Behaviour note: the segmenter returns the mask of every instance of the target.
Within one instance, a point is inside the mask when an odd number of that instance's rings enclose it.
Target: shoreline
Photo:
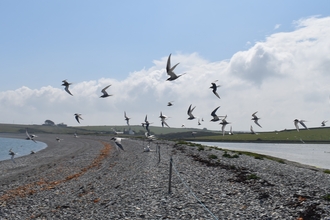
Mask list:
[[[167,141],[156,141],[150,144],[151,152],[143,152],[143,148],[149,143],[142,140],[130,139],[122,139],[122,145],[126,151],[118,151],[109,136],[83,136],[76,138],[62,134],[63,142],[58,143],[55,139],[56,135],[42,134],[39,139],[47,144],[47,148],[34,154],[18,158],[16,167],[9,161],[0,161],[0,215],[5,219],[59,219],[63,218],[78,219],[86,218],[107,219],[213,219],[211,213],[219,219],[295,219],[299,218],[330,219],[330,205],[327,198],[330,192],[330,175],[319,171],[265,159],[259,160],[247,155],[240,155],[236,158],[224,157],[224,151],[206,147],[200,152],[198,148]],[[173,159],[172,187],[170,195],[168,186],[170,157]],[[160,163],[156,149],[156,145],[160,145]],[[198,198],[210,212],[208,212],[194,197]],[[228,152],[232,157],[234,153]]]

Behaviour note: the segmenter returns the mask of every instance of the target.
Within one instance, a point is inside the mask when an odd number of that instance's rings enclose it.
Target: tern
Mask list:
[[[170,128],[168,124],[167,124],[165,120],[169,118],[167,116],[162,114],[162,112],[160,112],[160,116],[159,116],[161,119],[161,123],[163,128],[164,126],[165,125]]]
[[[167,106],[172,106],[174,101],[169,101],[171,102],[168,102]]]
[[[150,152],[151,150],[149,145],[147,145],[144,149],[143,153],[144,152]]]
[[[226,125],[230,123],[231,122],[228,122],[226,121],[227,115],[222,119],[223,120],[219,123],[222,124],[222,129],[221,127],[223,135],[224,137],[225,134],[225,129]]]
[[[130,126],[129,122],[130,118],[128,117],[127,116],[125,110],[124,112],[124,116],[128,126]]]
[[[75,139],[76,138],[78,138],[78,136],[76,132],[74,134]]]
[[[252,124],[250,127],[251,134],[256,134],[253,129]]]
[[[9,155],[11,155],[11,161],[12,159],[13,163],[16,163],[14,159],[14,156],[17,154],[11,150],[13,149],[10,149],[9,151]]]
[[[149,135],[151,134],[147,132],[145,132],[145,135],[148,140],[148,141],[152,141],[156,139],[157,138],[153,135]]]
[[[233,135],[232,126],[230,126],[230,130],[229,135]]]
[[[61,81],[63,82],[62,86],[65,86],[65,91],[72,96],[73,96],[71,92],[69,90],[69,86],[73,83],[69,83],[65,80]]]
[[[216,85],[216,83],[215,82],[219,81],[217,80],[215,81],[211,83],[213,85],[209,88],[211,88],[213,93],[220,99],[220,97],[218,93],[217,92],[217,88],[221,86],[220,85]]]
[[[107,89],[112,85],[109,85],[107,86],[100,91],[104,94],[99,97],[101,98],[105,98],[113,95],[109,95],[106,91],[106,89]]]
[[[262,128],[261,126],[258,122],[259,119],[261,119],[257,117],[256,114],[258,111],[252,114],[252,116],[254,118],[250,119],[255,121],[253,122],[258,125],[258,126]]]
[[[298,132],[299,132],[299,127],[298,123],[299,123],[306,129],[308,129],[306,125],[303,123],[307,121],[303,120],[300,120],[296,119],[294,120],[294,124]]]
[[[57,137],[56,138],[57,142],[60,142],[62,140],[64,140]]]
[[[201,125],[200,120],[199,118],[198,121],[198,125]]]
[[[121,143],[122,138],[114,137],[112,137],[111,140],[113,140],[115,142],[117,150],[118,150],[118,146],[121,150],[125,151]]]
[[[80,123],[79,119],[83,120],[83,117],[82,119],[81,114],[77,113],[73,114],[75,115],[75,119],[76,119],[78,123]]]
[[[181,76],[185,74],[186,73],[180,74],[182,75],[177,75],[173,72],[176,67],[179,63],[178,63],[172,67],[171,68],[171,63],[170,58],[171,60],[171,54],[170,54],[167,61],[166,71],[169,76],[170,76],[167,80],[167,81],[171,81],[175,80]]]
[[[146,114],[145,121],[146,122],[142,123],[143,128],[144,127],[145,127],[148,133],[149,135],[150,133],[149,126],[151,123],[150,124],[147,118],[147,116]]]
[[[192,113],[196,106],[192,108],[191,109],[192,104],[191,104],[188,109],[187,113],[189,116],[188,120],[192,120],[195,119],[194,115]]]
[[[219,105],[218,107],[214,109],[211,113],[211,116],[213,116],[213,119],[210,120],[213,122],[215,122],[220,120],[219,116],[216,115],[216,111],[221,107]],[[223,117],[222,115],[221,117]]]
[[[321,124],[321,126],[325,126],[325,124],[329,121],[322,121]]]
[[[31,140],[35,142],[36,144],[36,140],[34,138],[38,137],[37,136],[33,134],[31,136],[28,132],[26,128],[26,134],[27,138],[25,139],[30,140]]]

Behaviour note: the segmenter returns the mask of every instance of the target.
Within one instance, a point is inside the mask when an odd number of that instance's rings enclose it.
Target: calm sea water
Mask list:
[[[14,157],[19,157],[30,154],[32,150],[36,152],[43,149],[47,147],[45,143],[37,141],[37,143],[34,142],[30,140],[19,139],[9,138],[1,138],[0,136],[0,161],[9,159],[12,157],[9,155],[9,151],[11,148],[13,152],[17,153],[18,154]]]
[[[205,145],[218,147],[224,149],[245,151],[257,153],[276,157],[296,162],[321,168],[330,169],[330,144],[285,144],[247,143],[238,143],[216,142],[194,142]]]

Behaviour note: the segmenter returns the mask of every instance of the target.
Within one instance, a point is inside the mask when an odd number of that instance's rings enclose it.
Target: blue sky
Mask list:
[[[142,122],[145,114],[154,115],[156,122],[160,110],[167,111],[161,103],[164,100],[177,98],[180,93],[166,96],[169,84],[164,85],[167,89],[149,88],[147,84],[139,85],[130,95],[125,92],[137,82],[136,75],[150,79],[155,72],[163,74],[153,84],[166,80],[165,66],[167,57],[172,52],[172,64],[180,62],[176,73],[200,71],[204,74],[214,71],[214,75],[204,77],[208,84],[216,79],[222,86],[219,91],[225,95],[220,101],[212,99],[208,104],[196,102],[197,109],[207,108],[199,113],[208,117],[211,110],[220,105],[221,109],[231,104],[229,94],[235,95],[232,81],[226,78],[221,71],[233,66],[234,58],[257,48],[259,42],[270,42],[280,34],[291,33],[297,35],[300,29],[299,22],[310,18],[321,19],[330,16],[330,3],[325,1],[151,1],[0,1],[0,73],[2,77],[0,91],[3,97],[8,97],[7,93],[13,95],[22,96],[22,90],[30,101],[18,106],[31,109],[29,120],[19,117],[19,112],[13,114],[16,104],[4,98],[0,100],[2,111],[8,114],[0,122],[31,123],[41,123],[48,118],[75,126],[75,121],[65,117],[64,111],[61,117],[51,111],[55,105],[62,105],[61,99],[52,92],[59,90],[61,95],[66,95],[60,83],[64,78],[73,83],[72,90],[80,93],[72,97],[64,97],[62,102],[75,100],[67,117],[78,111],[84,113],[84,107],[79,108],[79,95],[93,97],[85,88],[85,93],[78,90],[84,86],[95,87],[95,98],[99,93],[100,88],[108,83],[116,94],[103,102],[92,100],[91,105],[101,106],[87,112],[86,118],[93,115],[85,124],[99,124],[102,119],[98,119],[96,112],[106,107],[117,116],[104,124],[124,124],[125,121],[117,121],[124,111],[132,108],[133,103],[148,107],[136,107],[135,124]],[[244,85],[249,85],[263,94],[269,94],[263,88],[263,79],[274,75],[276,79],[284,79],[292,77],[267,71],[269,67],[260,65],[254,69],[266,71],[247,75],[240,66],[234,70],[243,70],[236,77],[246,81]],[[142,89],[142,95],[155,98],[155,102],[144,103],[136,96],[130,105],[115,98],[140,94]],[[190,103],[194,102],[192,94],[183,95],[187,102],[170,111],[173,118],[177,111],[183,112],[183,118]],[[295,117],[307,117],[312,121],[308,111],[300,116],[288,115],[291,123],[274,126],[269,122],[268,130],[292,127],[292,122]],[[50,94],[57,98],[57,102],[48,104],[35,102],[35,107],[29,106],[36,96],[41,100]],[[251,120],[244,124],[234,123],[240,130],[249,129]],[[305,99],[315,100],[314,94],[307,94],[297,106],[302,106]],[[248,118],[254,112],[263,108],[253,103]],[[330,112],[324,112],[315,122],[315,126],[320,122],[321,116],[325,117]],[[219,71],[211,69],[210,65],[219,65]],[[238,111],[237,121],[246,115]],[[277,41],[272,47],[276,48],[284,42]],[[189,83],[198,91],[200,84]],[[185,81],[183,76],[181,82],[173,82],[174,87]],[[41,113],[36,109],[43,109],[50,114]],[[230,67],[220,68],[225,61]],[[328,95],[322,99],[328,105]],[[268,117],[269,112],[264,112],[263,119]],[[204,126],[219,129],[213,124]],[[120,85],[127,89],[118,88]],[[283,97],[283,104],[287,103]],[[180,126],[179,121],[175,126]],[[244,108],[250,108],[242,104]]]

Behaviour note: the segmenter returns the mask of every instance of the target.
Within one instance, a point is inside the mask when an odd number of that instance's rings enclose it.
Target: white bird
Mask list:
[[[125,110],[124,112],[124,116],[128,126],[130,126],[129,122],[130,118],[128,117],[127,116]]]
[[[75,119],[76,119],[78,123],[80,123],[79,119],[83,120],[83,117],[82,119],[81,114],[75,113],[74,116],[75,114]]]
[[[57,137],[56,138],[57,142],[60,142],[62,140],[64,140]]]
[[[145,132],[145,135],[147,139],[147,141],[151,142],[152,141],[156,140],[156,137],[153,135],[151,135],[147,132]]]
[[[325,126],[325,124],[329,121],[325,121],[325,120],[321,122],[321,126]]]
[[[14,156],[17,154],[11,150],[13,149],[10,149],[9,151],[9,155],[11,155],[11,161],[12,159],[13,163],[16,163],[14,159]]]
[[[191,136],[196,137],[194,136],[198,133],[194,131],[190,133],[193,135]]]
[[[171,63],[170,58],[171,60],[171,53],[168,58],[167,63],[166,69],[167,73],[170,77],[166,80],[168,81],[172,81],[175,80],[181,76],[185,74],[186,73],[184,73],[180,75],[176,75],[174,72],[174,70],[179,63],[178,63],[172,67],[171,68]]]
[[[233,135],[232,126],[230,126],[230,130],[229,135]]]
[[[303,120],[300,120],[296,119],[294,120],[294,124],[298,132],[299,132],[299,127],[298,123],[299,123],[306,129],[308,129],[306,125],[303,123],[307,121]]]
[[[216,85],[216,83],[215,82],[219,81],[217,80],[215,81],[211,83],[213,85],[209,88],[211,88],[213,93],[220,99],[220,97],[218,93],[217,92],[217,88],[221,86],[220,85]]]
[[[151,150],[150,151],[150,146],[148,145],[144,148],[144,152],[150,152]]]
[[[32,149],[30,154],[35,154],[35,150],[34,152]]]
[[[258,111],[252,114],[252,116],[253,118],[250,120],[254,120],[255,124],[256,124],[260,127],[262,128],[260,124],[259,125],[258,120],[261,119],[257,117],[256,114]]]
[[[201,125],[200,120],[198,117],[198,125]]]
[[[26,134],[27,138],[25,139],[30,140],[31,140],[35,142],[36,144],[36,140],[34,138],[38,137],[37,136],[33,134],[31,136],[28,132],[26,128]]]
[[[121,150],[125,151],[121,143],[122,138],[116,137],[112,137],[111,140],[113,140],[115,142],[117,150],[118,150],[118,146]]]
[[[251,134],[256,134],[253,129],[252,124],[250,127]]]
[[[226,121],[227,115],[222,119],[223,120],[219,123],[222,124],[222,129],[221,127],[223,136],[225,135],[225,128],[227,124],[229,124],[231,123]]]
[[[112,85],[109,85],[107,86],[100,91],[104,94],[99,97],[101,98],[103,98],[108,97],[113,95],[109,95],[106,91],[106,89],[107,89]]]
[[[160,116],[159,116],[161,119],[161,123],[163,128],[164,126],[165,125],[170,128],[168,124],[167,124],[165,120],[167,120],[169,117],[165,115],[162,114],[162,112],[160,112]]]
[[[65,86],[65,91],[72,96],[73,96],[69,90],[69,86],[73,83],[69,83],[65,80],[61,81],[63,82],[62,86]]]
[[[188,109],[187,113],[189,116],[188,120],[192,120],[196,118],[195,117],[192,113],[196,106],[192,108],[191,109],[192,104],[191,104]]]
[[[76,138],[78,138],[78,136],[76,132],[74,134],[75,139]]]

